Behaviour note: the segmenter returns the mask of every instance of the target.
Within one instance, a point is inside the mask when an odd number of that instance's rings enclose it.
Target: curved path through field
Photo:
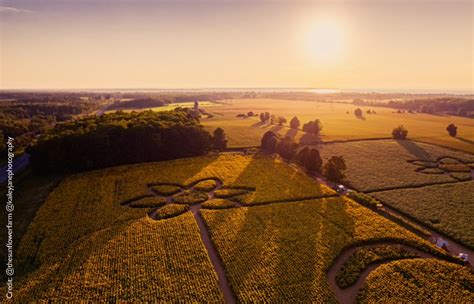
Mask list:
[[[419,255],[419,258],[433,258],[440,259],[433,254],[422,251],[419,249],[408,245],[388,242],[380,242],[377,243],[352,247],[347,249],[338,256],[327,272],[327,278],[329,286],[336,296],[339,303],[355,303],[359,291],[362,287],[366,279],[371,272],[380,266],[394,261],[395,260],[390,260],[371,264],[359,274],[357,281],[352,285],[346,288],[340,288],[336,282],[336,274],[340,271],[344,264],[354,253],[357,249],[364,248],[370,248],[382,245],[394,245],[399,246],[411,252]]]

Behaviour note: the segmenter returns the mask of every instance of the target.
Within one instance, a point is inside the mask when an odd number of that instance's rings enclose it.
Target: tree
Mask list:
[[[287,123],[287,122],[286,118],[280,116],[279,118],[278,116],[278,122],[279,126],[281,126],[285,123]]]
[[[392,135],[394,139],[406,139],[408,132],[408,130],[402,125],[399,126],[392,130]]]
[[[297,153],[296,158],[299,163],[308,170],[311,171],[321,172],[322,163],[323,163],[318,150],[314,148],[305,147]]]
[[[450,136],[455,137],[456,137],[457,133],[457,126],[455,126],[452,122],[451,125],[450,123],[446,129],[448,132]]]
[[[270,117],[270,121],[272,125],[273,124],[276,122],[276,117],[273,113]]]
[[[363,113],[361,109],[359,108],[357,108],[354,112],[355,116],[359,118],[362,118],[363,117]]]
[[[277,150],[278,154],[284,159],[286,160],[290,160],[295,156],[297,147],[299,145],[295,143],[292,137],[288,136],[279,142],[278,141]]]
[[[247,114],[248,117],[250,117],[254,116],[254,112],[253,111],[249,111]]]
[[[220,128],[215,129],[214,133],[213,134],[213,145],[214,149],[221,151],[225,150],[227,147],[227,142],[225,133],[223,129],[219,127]]]
[[[260,118],[261,122],[265,122],[265,115],[262,111],[262,114],[261,112],[259,116]]]
[[[298,129],[300,125],[300,121],[299,120],[296,116],[292,118],[290,122],[290,127],[293,129]]]
[[[303,125],[303,130],[304,132],[316,135],[316,136],[320,134],[320,132],[322,129],[321,123],[320,123],[319,119],[315,119],[317,120],[311,121]]]
[[[269,112],[265,112],[264,115],[265,121],[268,121],[270,118],[270,113]]]
[[[263,136],[261,142],[261,148],[267,152],[271,153],[275,153],[277,150],[277,146],[280,140],[279,135],[275,133],[272,131],[267,131]]]
[[[340,182],[344,179],[345,175],[344,175],[343,171],[347,169],[345,162],[342,156],[332,156],[327,162],[324,166],[323,171],[325,177],[332,181],[336,182]]]

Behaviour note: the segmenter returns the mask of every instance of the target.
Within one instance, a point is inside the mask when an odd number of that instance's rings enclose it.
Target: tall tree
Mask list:
[[[215,129],[214,133],[213,134],[213,145],[214,149],[221,151],[225,150],[227,147],[227,142],[225,133],[223,129],[219,127],[220,128]]]
[[[300,121],[299,120],[296,116],[292,118],[290,122],[290,127],[293,129],[298,129],[300,125]]]

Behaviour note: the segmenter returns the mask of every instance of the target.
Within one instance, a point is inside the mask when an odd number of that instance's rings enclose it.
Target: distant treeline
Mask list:
[[[370,106],[374,107],[378,106],[394,108],[395,109],[431,114],[442,114],[455,115],[474,118],[474,99],[456,98],[444,97],[446,98],[426,99],[418,99],[401,101],[393,100],[386,103],[367,101],[359,99],[354,100],[352,104],[359,106]]]
[[[211,135],[203,129],[198,120],[191,111],[184,109],[177,109],[173,111],[158,112],[148,111],[137,113],[124,113],[120,111],[100,116],[92,116],[64,123],[57,124],[53,129],[39,139],[35,145],[28,148],[31,164],[34,172],[42,174],[54,172],[75,172],[125,164],[154,161],[158,161],[200,155],[206,153],[211,147]]]
[[[147,108],[164,106],[168,104],[175,103],[179,103],[199,101],[214,101],[233,98],[242,97],[242,94],[224,93],[216,93],[214,94],[210,93],[208,94],[192,94],[158,95],[151,94],[147,95],[138,94],[126,94],[122,97],[127,100],[115,101],[109,108],[110,110],[125,109],[142,109]]]

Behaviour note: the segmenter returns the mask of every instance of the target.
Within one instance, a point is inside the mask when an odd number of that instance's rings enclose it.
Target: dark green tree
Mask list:
[[[344,179],[345,175],[344,175],[343,171],[347,169],[345,162],[342,156],[332,156],[326,163],[324,166],[323,171],[324,176],[330,180],[334,182],[340,182]]]
[[[401,125],[392,130],[392,135],[394,139],[406,139],[408,132],[408,130],[402,125]]]
[[[276,153],[277,151],[277,147],[280,140],[279,135],[275,133],[272,131],[267,131],[263,136],[261,142],[261,148],[267,152],[270,153]]]
[[[227,147],[227,142],[225,133],[223,129],[219,127],[219,128],[216,129],[213,134],[213,148],[217,150],[222,151],[226,149]]]
[[[277,152],[283,159],[287,160],[291,160],[295,156],[298,145],[294,141],[292,137],[288,136],[278,142],[277,148]]]
[[[293,129],[298,129],[300,125],[300,121],[299,120],[296,116],[292,118],[290,122],[290,127]]]
[[[451,123],[451,125],[450,123],[446,129],[448,132],[450,136],[455,137],[456,137],[457,133],[457,126]]]

